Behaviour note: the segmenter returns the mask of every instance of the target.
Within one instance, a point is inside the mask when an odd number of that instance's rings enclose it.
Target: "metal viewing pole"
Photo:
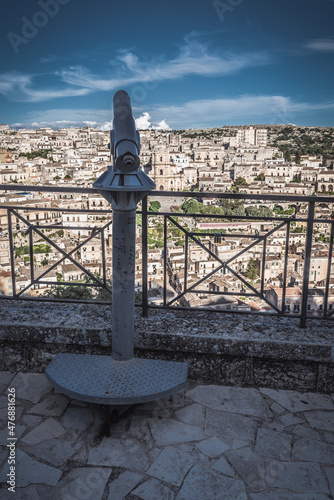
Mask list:
[[[94,188],[112,204],[113,216],[112,310],[112,349],[111,356],[59,353],[48,366],[45,373],[50,382],[58,389],[69,396],[84,401],[119,407],[147,401],[152,401],[176,392],[186,386],[188,367],[187,363],[159,360],[134,358],[134,322],[135,276],[136,211],[138,203],[156,186],[141,168],[139,156],[140,148],[140,138],[133,119],[130,99],[126,91],[120,90],[114,95],[114,119],[111,134],[111,150],[113,157],[113,163],[94,183]]]

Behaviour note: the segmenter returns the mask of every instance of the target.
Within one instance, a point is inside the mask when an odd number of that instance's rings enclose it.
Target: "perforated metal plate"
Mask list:
[[[178,391],[186,386],[188,369],[187,363],[135,358],[128,361],[115,361],[109,356],[81,354],[67,354],[63,353],[56,356],[48,366],[45,373],[51,384],[66,395],[83,401],[101,404],[115,405],[132,404],[156,400]]]

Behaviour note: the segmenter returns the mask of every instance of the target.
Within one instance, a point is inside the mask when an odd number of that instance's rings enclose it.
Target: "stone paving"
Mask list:
[[[0,372],[0,499],[15,498],[22,500],[119,500],[123,499],[168,500],[316,500],[334,499],[334,399],[329,395],[291,391],[203,385],[190,380],[186,390],[159,401],[138,405],[130,413],[111,426],[111,437],[101,437],[102,411],[97,406],[69,399],[53,390],[43,374]],[[8,388],[16,388],[16,412],[15,441],[10,437],[7,422]],[[15,454],[15,494],[8,491],[9,469],[8,459]],[[6,444],[15,442],[11,450]]]

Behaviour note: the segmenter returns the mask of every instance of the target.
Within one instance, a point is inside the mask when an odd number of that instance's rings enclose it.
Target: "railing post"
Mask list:
[[[147,208],[147,195],[142,200],[142,316],[147,318],[148,312],[148,274],[147,269],[148,269],[147,265],[148,253],[147,246],[148,242],[147,241],[148,230],[147,223],[148,225]]]
[[[8,223],[9,243],[10,256],[11,266],[12,291],[13,297],[17,296],[16,295],[16,290],[15,271],[15,255],[13,237],[12,227],[12,223],[11,218],[12,212],[11,210],[7,210]]]
[[[167,232],[168,228],[167,223],[167,218],[168,217],[164,216],[164,257],[163,261],[164,269],[163,293],[163,305],[166,306],[167,302]]]
[[[329,290],[331,271],[331,264],[333,252],[334,227],[334,223],[332,223],[331,226],[330,238],[329,247],[329,251],[327,269],[326,284],[325,291],[324,312],[324,318],[326,318],[328,310],[328,302]]]
[[[286,233],[285,249],[284,266],[283,282],[282,299],[282,313],[286,312],[285,311],[285,307],[286,289],[287,269],[288,265],[288,255],[289,247],[290,227],[290,221],[287,222]]]
[[[308,298],[309,282],[309,278],[311,255],[312,245],[313,227],[315,207],[315,201],[309,202],[308,213],[307,225],[306,240],[305,248],[304,265],[303,284],[302,293],[302,302],[300,322],[300,327],[305,329],[306,325],[307,307]]]

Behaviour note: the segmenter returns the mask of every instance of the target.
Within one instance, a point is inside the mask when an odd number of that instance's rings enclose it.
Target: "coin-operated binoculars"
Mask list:
[[[111,203],[113,215],[112,310],[112,347],[111,356],[80,354],[58,354],[47,367],[46,374],[50,382],[58,389],[69,396],[84,401],[113,406],[127,405],[155,400],[173,393],[185,387],[187,379],[188,363],[136,358],[134,356],[134,320],[135,274],[136,209],[138,204],[156,185],[141,169],[139,156],[140,148],[140,138],[135,126],[129,95],[121,89],[114,96],[114,110],[113,131],[111,131],[111,150],[113,157],[113,164],[93,183],[96,190]]]

